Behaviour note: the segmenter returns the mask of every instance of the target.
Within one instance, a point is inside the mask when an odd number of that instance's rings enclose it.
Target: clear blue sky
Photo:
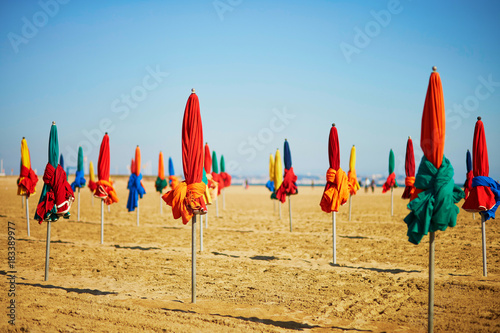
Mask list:
[[[290,143],[296,174],[324,174],[328,166],[327,140],[331,122],[337,123],[341,150],[341,166],[347,171],[350,147],[357,145],[357,174],[387,173],[389,149],[393,149],[396,156],[396,173],[403,173],[406,140],[410,134],[414,140],[417,165],[422,155],[419,145],[421,115],[432,65],[437,67],[442,79],[446,109],[448,114],[445,153],[454,165],[457,183],[465,180],[465,153],[471,147],[476,116],[483,116],[488,144],[491,176],[500,180],[500,84],[499,1],[250,1],[246,0],[194,1],[41,1],[5,1],[0,4],[0,110],[2,117],[0,136],[0,155],[7,173],[13,168],[18,174],[21,137],[26,136],[31,153],[33,167],[41,174],[47,161],[47,145],[51,122],[55,120],[58,126],[60,147],[67,164],[74,165],[78,145],[82,145],[88,158],[96,163],[103,128],[110,131],[112,173],[126,173],[136,145],[140,145],[143,163],[150,163],[155,174],[159,150],[173,158],[177,173],[181,172],[181,122],[186,101],[193,86],[199,96],[204,128],[204,138],[219,155],[224,154],[230,173],[242,175],[266,175],[269,155],[282,146],[286,137]]]

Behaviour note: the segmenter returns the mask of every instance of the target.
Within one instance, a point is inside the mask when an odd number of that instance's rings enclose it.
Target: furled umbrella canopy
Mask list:
[[[277,149],[275,154],[274,167],[274,185],[275,191],[271,194],[271,198],[274,199],[278,199],[276,195],[278,190],[282,183],[283,179],[282,165],[280,151],[279,153],[279,149]]]
[[[63,155],[61,153],[59,160],[59,164],[64,171],[64,167],[65,167]]]
[[[97,187],[97,184],[95,180],[95,176],[93,163],[91,160],[89,163],[89,182],[88,187],[91,192],[94,193]]]
[[[166,193],[163,197],[166,203],[172,207],[173,215],[175,219],[182,217],[183,224],[187,224],[195,214],[204,214],[207,212],[206,205],[204,201],[204,194],[207,186],[202,181],[204,164],[203,161],[203,131],[198,97],[193,91],[187,101],[183,120],[182,133],[182,156],[185,181],[181,182],[175,189]]]
[[[21,144],[21,166],[20,175],[17,181],[18,189],[17,194],[29,198],[31,195],[36,193],[36,185],[38,181],[38,178],[34,171],[32,170],[29,150],[26,139],[23,137]]]
[[[405,199],[410,199],[415,189],[414,185],[415,181],[415,162],[413,145],[411,137],[409,137],[407,143],[405,161],[405,175],[406,173],[405,182],[405,188],[401,198]]]
[[[356,162],[356,149],[354,145],[353,145],[351,149],[350,156],[349,165],[348,178],[349,190],[351,195],[355,195],[356,193],[360,188],[359,181],[358,183],[355,166]]]
[[[218,190],[218,184],[213,178],[211,170],[212,170],[212,159],[209,146],[208,147],[208,143],[206,143],[204,149],[204,170],[206,174],[207,180],[207,184],[209,192],[210,198],[215,200],[217,196]]]
[[[53,123],[50,131],[48,151],[48,162],[45,169],[43,178],[44,184],[35,215],[35,219],[39,221],[40,225],[43,221],[50,222],[57,221],[60,217],[67,218],[71,217],[69,211],[74,200],[74,194],[69,183],[67,181],[67,176],[61,165],[58,164],[59,148],[57,130],[55,123]]]
[[[71,185],[73,191],[76,191],[76,187],[81,188],[85,186],[86,182],[85,178],[84,177],[84,160],[82,147],[80,145],[78,152],[77,170],[75,176],[75,180]]]
[[[389,175],[386,181],[383,185],[382,193],[384,193],[394,187],[397,187],[396,178],[394,170],[395,164],[395,159],[393,150],[391,148],[389,156],[389,168],[388,166],[389,171]]]
[[[269,180],[266,184],[266,187],[272,192],[276,191],[275,190],[274,183],[274,157],[271,153],[270,155],[269,162]]]
[[[223,155],[221,155],[220,164],[221,168],[220,169],[220,175],[224,183],[224,187],[229,187],[231,184],[232,177],[225,171],[225,160]]]
[[[455,185],[453,180],[454,170],[449,160],[443,155],[445,131],[445,112],[443,94],[440,76],[435,70],[430,77],[422,118],[421,140],[420,144],[424,154],[419,166],[414,185],[416,189],[408,205],[411,211],[404,220],[408,227],[407,235],[411,243],[419,244],[424,235],[438,230],[445,231],[448,226],[455,227],[459,208],[454,205],[464,197],[463,191]]]
[[[487,148],[484,125],[479,116],[475,126],[473,144],[473,171],[474,177],[472,180],[472,187],[467,198],[463,204],[462,208],[469,212],[480,212],[486,221],[491,218],[495,218],[495,214],[497,209],[500,204],[500,184],[489,177],[489,165]]]
[[[221,192],[224,187],[224,182],[219,173],[219,169],[217,155],[215,151],[212,151],[212,178],[216,183],[217,181],[217,195],[218,197],[221,193]]]
[[[340,206],[346,203],[349,197],[349,192],[348,179],[346,174],[340,167],[340,155],[338,135],[337,129],[333,123],[330,131],[328,145],[328,154],[330,167],[327,171],[326,180],[327,181],[322,198],[320,202],[321,209],[326,213],[337,212]]]
[[[134,211],[136,207],[137,209],[139,197],[142,199],[143,196],[146,192],[141,181],[142,181],[142,175],[140,172],[141,166],[140,161],[141,163],[140,149],[137,145],[135,152],[134,167],[129,178],[128,185],[129,194],[127,202],[127,208],[129,212]]]
[[[162,152],[160,150],[159,156],[158,171],[158,175],[156,179],[155,186],[157,192],[162,193],[164,188],[168,187],[167,181],[165,177],[164,166],[164,160]]]
[[[170,156],[169,158],[169,184],[171,188],[171,189],[175,189],[175,188],[179,183],[179,181],[175,174],[175,172],[172,158]]]
[[[472,187],[472,180],[474,176],[473,174],[472,165],[472,159],[471,154],[469,150],[467,150],[466,157],[466,181],[465,179],[464,187],[465,199],[467,199],[470,191]]]
[[[278,198],[283,204],[286,200],[286,196],[293,195],[298,193],[297,184],[296,186],[297,177],[294,172],[292,165],[291,153],[288,141],[285,138],[284,149],[284,157],[285,171],[284,175],[283,180],[276,193],[277,200]]]
[[[118,202],[118,198],[110,180],[110,156],[109,137],[107,133],[106,133],[103,138],[100,149],[98,160],[98,178],[97,187],[94,196],[103,200],[108,205]]]

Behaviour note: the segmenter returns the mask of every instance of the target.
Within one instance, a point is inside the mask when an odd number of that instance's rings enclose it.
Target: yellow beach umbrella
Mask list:
[[[359,182],[358,182],[355,168],[356,160],[356,149],[354,145],[353,145],[351,149],[350,156],[349,164],[348,179],[349,189],[350,193],[349,198],[349,216],[348,220],[351,221],[351,196],[356,194],[357,190],[361,189],[360,188]]]
[[[279,188],[280,187],[283,180],[283,175],[281,159],[281,158],[279,150],[278,148],[276,151],[275,157],[274,168],[274,183],[275,193],[273,194],[273,198],[276,198],[275,194],[276,192]],[[279,216],[281,220],[281,202],[278,202],[279,212]]]

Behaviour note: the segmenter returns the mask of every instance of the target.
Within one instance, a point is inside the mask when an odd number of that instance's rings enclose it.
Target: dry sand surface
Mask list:
[[[167,332],[273,332],[296,331],[325,332],[425,332],[427,327],[428,267],[428,235],[418,247],[408,242],[403,218],[408,214],[405,200],[400,199],[402,189],[396,189],[394,195],[394,217],[390,216],[390,194],[358,192],[352,199],[352,221],[348,222],[348,205],[337,214],[337,265],[332,265],[332,217],[319,209],[322,188],[301,187],[299,195],[292,197],[293,233],[289,231],[288,202],[282,206],[282,219],[274,209],[266,188],[254,186],[247,190],[235,185],[226,190],[226,210],[219,205],[219,218],[215,214],[215,205],[209,207],[208,228],[204,230],[204,250],[197,253],[197,303],[191,304],[191,226],[172,218],[170,207],[164,206],[160,216],[159,196],[154,190],[153,178],[144,180],[147,193],[140,203],[140,226],[136,226],[136,212],[128,213],[125,207],[128,194],[125,177],[115,177],[120,202],[105,210],[104,244],[100,245],[100,201],[92,200],[88,188],[81,190],[81,221],[77,221],[77,205],[72,206],[70,219],[53,222],[50,249],[50,278],[44,282],[46,226],[31,220],[31,237],[27,236],[25,212],[16,193],[16,177],[1,177],[0,182],[0,217],[3,227],[0,243],[2,285],[7,286],[7,221],[15,222],[16,244],[16,326],[9,326],[6,308],[10,299],[5,288],[0,291],[1,316],[0,331],[59,332],[123,332],[144,331]],[[500,332],[500,228],[495,220],[487,223],[488,278],[482,276],[481,232],[480,217],[461,211],[455,228],[436,233],[435,330],[441,332]],[[42,187],[39,180],[36,194],[30,200],[30,216],[33,217]]]

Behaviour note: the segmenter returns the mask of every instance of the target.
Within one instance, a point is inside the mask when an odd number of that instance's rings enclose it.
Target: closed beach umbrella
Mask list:
[[[137,207],[137,217],[136,221],[137,227],[139,224],[139,198],[143,199],[142,198],[146,192],[142,183],[142,174],[140,173],[141,167],[141,160],[140,149],[137,145],[135,152],[135,156],[133,169],[129,178],[128,185],[129,194],[127,202],[127,208],[129,212],[134,211]]]
[[[207,184],[210,196],[212,200],[216,200],[218,191],[218,183],[213,179],[212,172],[212,158],[208,144],[209,143],[206,143],[204,149],[204,170],[206,174],[207,180]]]
[[[351,197],[356,194],[360,187],[359,183],[357,179],[356,171],[355,167],[356,161],[356,149],[354,145],[353,145],[351,149],[350,155],[348,176],[349,192],[350,190],[349,201],[349,216],[348,220],[351,221]]]
[[[269,162],[269,180],[266,184],[266,187],[272,192],[274,192],[275,189],[274,184],[274,157],[271,153],[270,155]]]
[[[73,191],[76,191],[76,188],[78,188],[78,209],[77,220],[80,221],[80,188],[84,187],[86,183],[86,181],[84,177],[84,169],[83,164],[84,160],[82,147],[80,145],[78,152],[77,170],[75,175],[75,179],[73,183],[71,185]]]
[[[225,160],[223,155],[221,155],[220,164],[221,168],[220,169],[220,175],[221,179],[224,184],[224,188],[222,192],[223,209],[225,209],[225,189],[231,185],[231,182],[232,178],[225,170]]]
[[[29,196],[36,193],[36,185],[38,181],[38,178],[34,171],[32,170],[29,150],[26,139],[23,137],[21,144],[21,166],[20,175],[17,181],[18,189],[18,195],[26,197],[26,209],[27,229],[27,233],[30,237],[29,211]]]
[[[48,150],[48,162],[45,169],[43,177],[44,184],[35,215],[35,219],[40,223],[47,222],[46,256],[45,275],[45,281],[48,281],[49,271],[50,245],[50,238],[51,222],[55,222],[61,217],[68,219],[70,215],[69,211],[74,200],[74,194],[69,183],[67,181],[67,176],[63,168],[58,163],[59,149],[57,129],[54,121],[50,130]]]
[[[472,159],[471,154],[469,150],[467,150],[466,157],[466,180],[464,184],[464,187],[465,199],[467,199],[470,191],[472,187],[472,180],[474,176],[473,174],[472,165]]]
[[[98,180],[96,189],[94,193],[94,196],[101,199],[101,244],[103,244],[104,232],[104,204],[108,205],[118,202],[118,198],[110,180],[110,156],[109,137],[106,132],[101,143],[98,160]]]
[[[164,164],[164,160],[162,152],[160,151],[159,155],[158,170],[158,175],[155,182],[155,187],[157,192],[159,192],[160,196],[160,214],[162,214],[162,206],[163,208],[162,201],[161,197],[162,195],[163,189],[167,187],[168,185],[167,181],[165,177]]]
[[[64,167],[65,167],[63,155],[61,153],[59,160],[59,164],[64,171]]]
[[[281,185],[283,178],[282,166],[281,157],[279,150],[280,149],[277,149],[275,154],[274,171],[274,184],[275,190],[271,196],[272,199],[278,199],[277,196],[277,191]],[[278,200],[279,216],[280,220],[281,218],[281,201]]]
[[[414,185],[415,181],[415,162],[413,145],[411,137],[408,137],[405,159],[405,188],[401,198],[406,199],[410,199],[415,189]]]
[[[391,148],[389,156],[389,175],[386,181],[383,185],[382,193],[383,193],[387,192],[390,188],[391,192],[391,216],[393,216],[393,187],[397,187],[396,178],[394,171],[395,163],[395,159],[393,150]]]
[[[407,207],[411,210],[404,220],[408,227],[407,235],[411,243],[418,245],[425,234],[430,233],[429,246],[429,297],[428,320],[428,331],[433,332],[434,304],[434,269],[435,231],[440,230],[445,231],[448,226],[455,227],[459,207],[455,205],[464,195],[463,191],[454,184],[453,178],[454,170],[449,160],[443,155],[445,139],[445,110],[443,92],[440,77],[434,66],[430,78],[422,118],[420,145],[424,154],[420,163],[414,184],[416,189]]]
[[[92,194],[94,193],[97,187],[97,185],[95,177],[94,166],[92,161],[90,161],[89,164],[89,182],[88,187]]]
[[[482,237],[483,259],[483,275],[487,277],[486,252],[486,221],[491,218],[495,218],[495,214],[497,209],[500,204],[500,184],[489,177],[489,164],[484,124],[479,116],[475,126],[473,142],[473,172],[474,176],[469,194],[462,207],[464,209],[469,212],[480,212],[482,223]]]
[[[207,211],[204,199],[204,193],[207,185],[202,182],[204,164],[203,139],[203,131],[198,98],[193,88],[192,92],[186,104],[183,121],[182,132],[182,156],[185,181],[181,182],[175,189],[166,193],[163,197],[167,204],[171,206],[174,218],[177,219],[182,217],[183,224],[187,224],[192,218],[192,302],[196,304],[196,214],[205,214]]]
[[[332,213],[332,228],[333,250],[333,264],[336,264],[336,213],[341,205],[343,205],[347,202],[349,195],[349,188],[347,176],[340,166],[340,155],[338,133],[335,124],[332,124],[329,136],[328,146],[329,168],[326,174],[326,183],[323,195],[320,204],[322,210],[327,213]]]
[[[277,191],[276,197],[283,203],[285,202],[287,195],[289,198],[289,211],[290,231],[292,231],[292,216],[290,196],[293,195],[298,194],[297,184],[296,186],[297,177],[294,173],[292,162],[291,153],[288,141],[285,138],[284,149],[284,162],[285,168],[283,180],[280,186]]]
[[[224,187],[224,182],[219,173],[219,169],[217,155],[215,151],[212,151],[212,178],[217,184],[217,195],[218,196],[214,197],[216,208],[216,216],[219,217],[218,202],[218,198],[221,194]]]
[[[172,158],[170,156],[169,159],[169,184],[171,188],[171,189],[175,189],[175,187],[179,184],[179,180],[178,179],[175,175],[175,172]]]

